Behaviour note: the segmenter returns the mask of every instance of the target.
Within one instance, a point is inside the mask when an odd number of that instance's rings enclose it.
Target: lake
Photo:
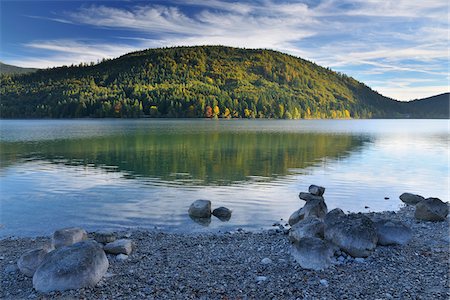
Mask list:
[[[325,199],[329,209],[340,207],[345,211],[358,212],[397,210],[402,204],[397,196],[405,191],[449,201],[449,120],[441,120],[170,120],[143,119],[131,120],[84,120],[0,120],[0,169],[1,223],[0,236],[25,236],[46,235],[61,227],[80,226],[90,230],[102,229],[151,228],[174,232],[200,232],[236,229],[240,227],[249,230],[269,229],[274,222],[288,219],[290,214],[305,203],[298,198],[299,191],[306,191],[311,183],[326,186]],[[199,225],[187,216],[188,206],[196,199],[210,199],[213,207],[226,206],[234,211],[230,222],[223,222],[213,217],[209,226]]]

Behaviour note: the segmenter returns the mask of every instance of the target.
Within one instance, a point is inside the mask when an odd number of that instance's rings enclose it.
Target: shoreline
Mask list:
[[[231,233],[197,233],[191,234],[169,233],[145,230],[135,230],[117,233],[118,237],[125,236],[133,240],[136,247],[126,260],[119,260],[108,254],[110,266],[105,277],[94,287],[43,294],[32,289],[32,280],[19,272],[16,263],[22,253],[50,241],[50,237],[22,238],[0,238],[1,253],[0,258],[1,285],[0,298],[5,299],[197,299],[385,299],[446,299],[450,298],[449,259],[449,216],[443,222],[419,222],[414,219],[414,208],[406,206],[395,212],[365,213],[368,217],[382,216],[389,219],[402,221],[412,229],[414,238],[405,246],[378,246],[370,256],[362,260],[348,260],[339,262],[322,271],[303,270],[290,253],[290,242],[283,230],[267,230],[259,232],[235,231]]]

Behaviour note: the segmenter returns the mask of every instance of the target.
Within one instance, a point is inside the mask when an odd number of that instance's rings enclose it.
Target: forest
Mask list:
[[[115,59],[95,63],[58,67],[25,74],[0,74],[0,118],[109,118],[113,117],[124,118],[150,117],[155,118],[273,118],[278,119],[365,118],[448,117],[448,110],[440,108],[434,110],[432,115],[426,111],[426,105],[409,105],[383,96],[352,78],[302,59],[275,51],[262,49],[246,49],[217,46],[198,46],[151,49],[130,53]]]

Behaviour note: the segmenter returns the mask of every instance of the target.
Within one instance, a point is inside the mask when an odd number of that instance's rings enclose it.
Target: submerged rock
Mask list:
[[[403,194],[399,196],[400,200],[406,204],[409,205],[415,205],[426,198],[422,196],[410,193],[403,193]]]
[[[300,264],[301,267],[305,269],[318,270],[322,270],[328,267],[332,264],[332,258],[336,249],[336,247],[332,244],[319,238],[313,237],[301,238],[298,242],[293,244],[291,253],[296,261]]]
[[[122,254],[129,255],[132,251],[132,241],[128,239],[120,239],[113,242],[106,244],[103,248],[105,252],[113,254]]]
[[[325,230],[324,235],[327,240],[335,244],[342,250],[354,257],[367,257],[375,248],[377,244],[378,238],[375,226],[369,218],[361,214],[338,215],[339,211],[334,217],[333,223],[329,218],[328,222],[325,221]]]
[[[325,199],[321,196],[313,195],[312,193],[300,192],[299,194],[299,198],[307,202],[313,200],[323,200]]]
[[[324,234],[324,225],[323,221],[315,217],[310,217],[300,221],[292,226],[289,232],[289,239],[293,242],[297,242],[301,239],[307,237],[312,237],[323,238]]]
[[[323,195],[325,191],[325,187],[314,185],[310,185],[308,191],[309,189],[309,193],[316,196],[323,196]]]
[[[69,227],[71,228],[66,228],[60,229],[55,231],[52,237],[52,244],[55,248],[59,248],[65,246],[71,245],[87,239],[88,237],[87,233],[84,229],[76,227]]]
[[[416,219],[428,221],[444,221],[448,214],[449,210],[448,204],[444,202],[437,198],[428,198],[416,204],[415,217]]]
[[[378,245],[405,245],[411,240],[412,236],[412,230],[402,222],[393,220],[380,219],[373,222],[375,226],[378,238]]]
[[[211,215],[211,201],[207,200],[196,200],[190,206],[188,211],[189,215],[195,218],[209,218]]]
[[[32,277],[37,269],[44,259],[48,252],[52,250],[53,248],[45,246],[37,249],[30,250],[21,255],[17,263],[18,269],[19,267],[20,272],[29,277]]]
[[[84,287],[93,286],[103,277],[107,270],[109,265],[108,260],[100,244],[92,240],[88,240],[59,248],[47,254],[42,262],[34,274],[33,279],[33,287],[38,291],[46,293],[53,291],[62,291],[70,289],[76,289]]]
[[[221,207],[214,209],[211,213],[222,221],[226,221],[230,220],[232,212],[231,210],[225,207]]]

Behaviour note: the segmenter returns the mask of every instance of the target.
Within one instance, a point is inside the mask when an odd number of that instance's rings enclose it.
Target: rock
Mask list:
[[[361,214],[340,215],[340,212],[335,212],[328,220],[328,224],[325,220],[325,231],[324,233],[325,239],[335,244],[342,250],[354,257],[367,257],[376,247],[378,239],[375,226],[369,218]]]
[[[415,218],[419,220],[432,221],[444,221],[448,214],[449,210],[448,204],[443,202],[437,198],[428,198],[416,204]]]
[[[19,259],[17,263],[18,269],[19,267],[20,272],[29,277],[32,277],[36,270],[42,262],[49,251],[50,251],[54,248],[48,247],[41,247],[41,248],[30,250],[24,253]]]
[[[299,198],[307,202],[311,200],[323,200],[325,199],[321,196],[317,196],[310,193],[302,192],[299,193]]]
[[[267,265],[272,263],[272,260],[271,259],[266,257],[267,258],[263,258],[261,261],[261,262],[263,265]]]
[[[309,217],[304,219],[293,225],[289,232],[289,239],[293,242],[297,242],[301,239],[307,237],[312,237],[323,238],[324,234],[324,225],[323,221],[315,217]]]
[[[308,191],[309,189],[309,193],[316,196],[323,196],[324,192],[325,192],[325,188],[321,186],[314,185],[310,185]]]
[[[193,202],[189,208],[188,212],[190,216],[197,218],[209,218],[211,215],[211,201],[207,200],[197,200]]]
[[[308,237],[300,240],[294,244],[291,252],[295,260],[299,263],[301,267],[305,269],[318,270],[322,270],[328,267],[332,264],[332,258],[336,249],[335,246],[328,242],[314,237]]]
[[[106,253],[115,254],[122,254],[129,255],[132,251],[132,241],[128,239],[120,239],[113,242],[106,244],[103,248]]]
[[[260,283],[267,280],[267,277],[265,276],[257,276],[256,279],[257,282]]]
[[[117,258],[115,259],[119,261],[123,261],[127,259],[128,259],[128,255],[123,254],[119,254],[114,258]]]
[[[15,273],[18,269],[17,265],[13,264],[11,264],[7,265],[4,269],[4,273],[6,274],[10,274]]]
[[[55,231],[52,237],[52,244],[55,248],[59,248],[65,246],[71,245],[87,239],[88,236],[86,231],[84,229],[76,227],[71,227],[69,228],[60,229],[56,231]]]
[[[329,225],[337,221],[339,217],[345,216],[345,214],[340,208],[336,208],[328,212],[324,218],[324,221],[325,225]]]
[[[375,226],[378,238],[378,245],[405,245],[411,240],[412,236],[412,232],[410,228],[403,223],[399,221],[382,219],[374,221]]]
[[[230,220],[232,212],[231,210],[225,207],[220,207],[213,210],[212,214],[218,218],[222,221],[226,221]]]
[[[406,204],[411,205],[415,205],[426,198],[422,196],[410,193],[403,193],[403,194],[399,196],[400,200]]]
[[[329,285],[327,280],[326,279],[322,279],[318,281],[320,282],[320,284],[326,287],[328,287],[328,285]]]
[[[62,291],[70,289],[76,289],[84,287],[93,286],[101,279],[106,272],[109,265],[108,260],[100,244],[91,240],[86,240],[69,246],[65,246],[48,253],[34,274],[33,279],[33,287],[38,291],[46,293],[53,291]]]
[[[116,236],[114,232],[108,231],[98,231],[93,234],[93,238],[98,242],[104,244],[106,244],[112,242],[116,240]]]
[[[360,257],[358,257],[354,259],[355,262],[360,263],[364,263],[365,261],[365,259]]]
[[[311,200],[307,202],[304,206],[292,214],[289,219],[288,223],[292,226],[302,220],[306,218],[311,217],[323,218],[327,213],[327,207],[324,201],[325,200],[319,200],[315,199],[317,200]]]

